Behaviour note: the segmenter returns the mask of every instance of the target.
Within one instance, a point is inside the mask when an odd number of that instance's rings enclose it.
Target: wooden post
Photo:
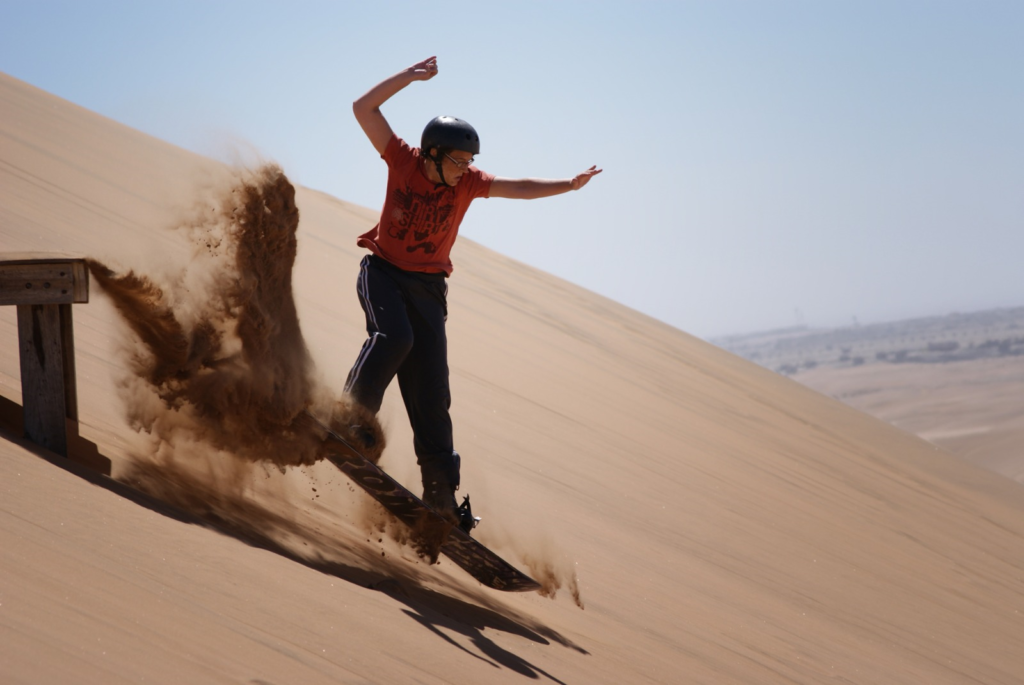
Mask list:
[[[24,418],[24,428],[26,437],[56,453],[67,456],[67,441],[64,420],[67,413],[60,308],[71,305],[19,305],[17,309]]]
[[[65,414],[68,419],[77,422],[78,418],[77,387],[75,359],[72,308],[70,304],[58,304],[60,323],[62,358],[62,375],[64,383],[65,407]]]
[[[64,456],[68,454],[66,419],[78,420],[77,393],[73,336],[72,303],[88,303],[88,273],[84,260],[42,255],[0,256],[0,305],[17,305],[17,311],[25,436],[34,442]]]

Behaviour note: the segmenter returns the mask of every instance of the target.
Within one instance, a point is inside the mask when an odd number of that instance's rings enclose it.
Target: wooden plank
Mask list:
[[[62,358],[63,363],[62,368],[66,418],[78,422],[77,387],[73,327],[72,305],[68,304],[58,304],[59,311]]]
[[[88,272],[83,260],[42,261],[4,260],[0,259],[0,305],[57,304],[83,303],[88,301]]]
[[[18,305],[19,344],[25,433],[26,437],[60,455],[67,456],[67,439],[65,419],[67,412],[64,377],[65,369],[60,307],[53,304]]]
[[[69,253],[48,251],[47,252],[29,251],[31,252],[0,252],[0,263],[50,262],[50,263],[79,261],[83,258]]]
[[[73,279],[73,303],[88,303],[89,299],[89,275],[87,266],[83,260],[76,260],[71,264]]]

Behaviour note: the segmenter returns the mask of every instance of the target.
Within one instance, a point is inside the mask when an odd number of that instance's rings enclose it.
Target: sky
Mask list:
[[[440,113],[464,118],[482,135],[478,167],[504,177],[568,178],[595,163],[605,171],[581,192],[533,201],[490,199],[473,203],[460,234],[706,339],[798,325],[831,327],[1024,305],[1024,2],[917,0],[534,1],[465,3],[196,1],[68,2],[0,0],[0,71],[163,140],[224,161],[261,159],[277,161],[292,181],[374,209],[382,205],[387,170],[352,116],[350,103],[381,80],[428,56],[438,56],[439,76],[408,87],[381,107],[396,133],[415,144],[425,123]]]

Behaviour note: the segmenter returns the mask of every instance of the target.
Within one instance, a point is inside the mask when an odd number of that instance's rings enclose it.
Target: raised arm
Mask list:
[[[361,127],[379,154],[383,155],[386,147],[393,134],[392,129],[380,110],[381,105],[412,82],[429,80],[437,74],[438,70],[436,57],[430,57],[386,79],[375,86],[353,103],[353,112]]]
[[[570,179],[535,179],[531,178],[515,179],[496,177],[491,184],[490,197],[499,197],[517,199],[535,199],[557,195],[572,191],[581,189],[596,175],[601,173],[604,169],[597,169],[595,165]]]

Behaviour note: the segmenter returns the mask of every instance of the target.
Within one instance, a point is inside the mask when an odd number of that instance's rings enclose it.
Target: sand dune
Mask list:
[[[247,466],[200,445],[177,452],[190,482],[153,466],[152,482],[176,484],[172,506],[30,446],[7,426],[0,435],[0,679],[3,683],[230,682],[253,683],[419,682],[708,683],[1018,683],[1024,668],[1024,490],[1011,480],[965,464],[935,446],[643,315],[463,240],[455,252],[449,317],[456,442],[465,459],[463,483],[484,521],[478,537],[518,565],[578,580],[583,610],[564,587],[554,599],[489,591],[448,563],[428,566],[378,528],[368,500],[324,464],[281,471]],[[241,173],[140,134],[3,75],[0,80],[0,251],[57,251],[90,257],[201,293],[209,275],[195,257],[195,236],[181,230]],[[355,237],[375,221],[375,211],[299,187],[299,243],[293,283],[299,319],[319,384],[337,391],[362,340],[362,317],[353,291],[358,259]],[[108,298],[95,289],[90,304],[75,306],[81,436],[112,462],[115,480],[151,458],[155,442],[126,421],[126,359],[138,347]],[[411,440],[397,393],[389,393],[382,416],[391,444],[380,463],[402,481],[415,483]],[[14,308],[0,310],[0,395],[21,402]]]
[[[826,394],[921,437],[970,462],[1024,483],[1024,357],[1010,357],[951,362],[943,364],[913,364],[900,366],[872,364],[849,368],[818,368],[798,374],[793,378],[821,393]]]

